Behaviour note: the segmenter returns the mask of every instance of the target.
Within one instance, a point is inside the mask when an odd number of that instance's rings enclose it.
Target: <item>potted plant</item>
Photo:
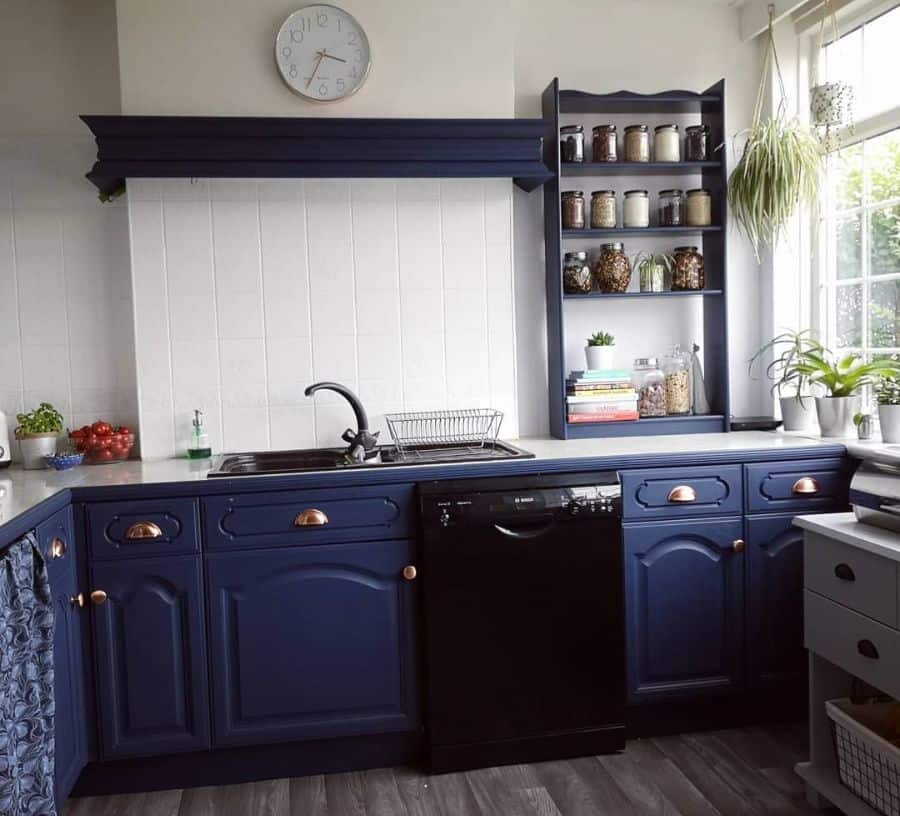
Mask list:
[[[878,410],[882,441],[888,443],[900,443],[900,377],[894,376],[888,376],[883,378],[876,388],[876,396],[878,404]]]
[[[813,126],[824,130],[823,144],[827,150],[840,146],[838,141],[831,136],[831,128],[851,125],[853,116],[854,91],[853,86],[843,80],[815,84],[810,90],[810,113]],[[819,51],[822,52],[825,41],[826,21],[831,22],[832,42],[837,42],[839,38],[839,28],[834,6],[834,0],[825,0],[819,35]]]
[[[587,370],[612,370],[615,351],[615,338],[610,334],[603,332],[598,332],[587,339],[587,345],[585,350]]]
[[[672,268],[674,264],[674,257],[666,253],[653,253],[643,250],[635,255],[631,262],[633,269],[638,271],[639,277],[639,287],[641,292],[661,292],[666,290],[666,277],[671,275]]]
[[[44,456],[56,453],[57,436],[63,430],[63,416],[49,403],[43,402],[33,412],[17,414],[18,426],[14,432],[19,442],[25,469],[40,469],[48,466]]]
[[[772,381],[771,394],[778,394],[784,431],[803,431],[808,429],[814,416],[814,404],[810,391],[810,385],[808,376],[796,370],[794,363],[801,359],[805,351],[822,352],[822,346],[815,340],[810,330],[797,331],[789,330],[774,337],[757,351],[749,362],[748,371],[752,373],[753,365],[771,352],[774,356],[765,369],[765,376]]]
[[[762,75],[750,128],[738,134],[747,136],[741,157],[730,177],[728,197],[731,210],[737,223],[752,243],[758,260],[760,245],[774,246],[799,204],[804,201],[813,209],[818,200],[823,152],[822,146],[811,131],[800,123],[796,117],[788,115],[786,92],[775,48],[772,21],[771,7]],[[762,114],[768,75],[773,64],[780,91],[780,99],[772,116],[764,120]]]
[[[859,391],[866,386],[876,386],[886,377],[900,377],[900,363],[890,359],[877,359],[866,363],[853,351],[838,359],[828,350],[820,346],[819,349],[805,350],[791,368],[806,376],[811,384],[819,384],[826,390],[826,396],[815,397],[818,420],[823,437],[848,437],[854,435],[853,417],[860,411],[861,397]]]

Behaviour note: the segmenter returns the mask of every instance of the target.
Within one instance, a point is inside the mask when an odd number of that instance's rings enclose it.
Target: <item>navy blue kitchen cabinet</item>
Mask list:
[[[803,531],[792,525],[793,513],[768,516],[750,516],[746,521],[747,652],[749,683],[752,687],[785,690],[802,688],[805,683],[807,658],[803,643]]]
[[[741,517],[625,524],[624,529],[626,618],[629,701],[644,702],[677,698],[697,698],[731,691],[743,685],[744,564]]]
[[[91,567],[91,593],[89,601],[93,611],[98,717],[100,725],[100,752],[103,759],[192,751],[210,747],[209,702],[201,559],[190,555],[157,558],[94,562]]]
[[[741,465],[724,465],[711,467],[671,468],[655,468],[621,472],[623,504],[623,518],[628,521],[648,521],[658,518],[669,518],[704,517],[716,515],[739,515],[743,508]]]
[[[356,542],[209,554],[207,558],[215,745],[224,746],[410,731],[419,726],[413,606],[415,572],[403,569],[412,565],[412,543],[407,540]]]
[[[65,801],[89,759],[88,738],[88,714],[84,647],[88,622],[88,611],[84,606],[84,595],[79,586],[71,507],[66,507],[37,527],[38,545],[47,562],[54,608],[54,680],[55,794],[58,807]]]

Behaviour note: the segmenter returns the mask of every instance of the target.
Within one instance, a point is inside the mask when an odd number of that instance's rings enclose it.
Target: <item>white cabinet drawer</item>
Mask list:
[[[807,531],[804,540],[804,584],[806,588],[891,627],[898,628],[898,581],[897,562],[868,552],[840,541]]]
[[[808,649],[885,693],[900,698],[900,633],[806,589],[804,594],[805,645]]]

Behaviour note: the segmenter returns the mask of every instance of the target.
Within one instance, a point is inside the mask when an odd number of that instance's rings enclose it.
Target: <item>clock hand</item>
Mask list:
[[[345,63],[348,61],[342,58],[337,57],[327,53],[327,49],[322,51],[322,56],[327,58]]]
[[[306,88],[309,88],[313,78],[314,78],[320,64],[325,55],[324,51],[322,52],[317,52],[318,58],[316,62],[311,75],[308,80],[306,84]]]

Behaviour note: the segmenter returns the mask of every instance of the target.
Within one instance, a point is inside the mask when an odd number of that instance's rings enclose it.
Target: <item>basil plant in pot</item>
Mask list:
[[[791,367],[799,373],[806,376],[811,384],[822,385],[827,395],[814,398],[822,437],[848,437],[855,436],[853,418],[861,409],[861,389],[870,386],[877,387],[885,377],[900,377],[900,362],[889,359],[878,359],[865,363],[858,354],[852,352],[838,358],[826,348],[805,351]]]
[[[882,441],[886,443],[900,443],[900,377],[891,375],[882,379],[875,390],[878,404],[879,422],[881,430]]]
[[[18,425],[14,434],[19,441],[24,469],[40,469],[48,466],[44,456],[55,454],[58,436],[63,429],[63,417],[50,403],[42,402],[38,408],[30,412],[17,414]]]
[[[598,371],[603,370],[607,371],[613,368],[615,349],[615,338],[610,333],[598,332],[587,339],[587,344],[585,351],[587,369]]]
[[[821,352],[823,347],[814,339],[810,330],[797,331],[789,330],[774,337],[760,348],[750,360],[748,370],[751,374],[755,364],[772,354],[772,358],[766,367],[764,373],[767,378],[772,381],[771,394],[778,394],[784,431],[806,431],[812,423],[814,415],[814,401],[811,393],[809,376],[795,369],[795,363],[801,359],[806,351]]]

